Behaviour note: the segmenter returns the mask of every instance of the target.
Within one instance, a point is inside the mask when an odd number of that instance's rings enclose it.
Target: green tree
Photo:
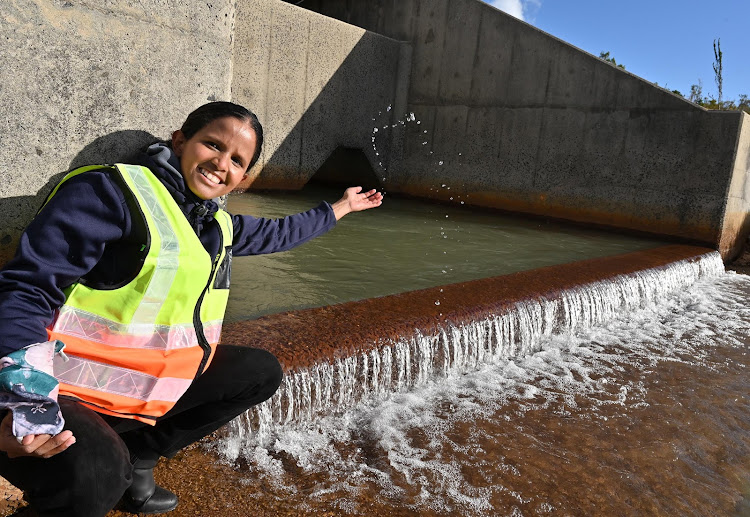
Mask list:
[[[737,105],[738,109],[741,109],[749,113],[750,113],[750,99],[749,99],[747,94],[740,94],[739,97]]]
[[[691,85],[690,92],[688,100],[694,103],[701,105],[703,104],[703,92],[702,94],[703,88],[702,82],[699,78],[698,84]]]
[[[704,98],[702,81],[699,79],[698,84],[692,84],[688,100],[708,109],[715,110],[741,110],[750,113],[750,100],[747,94],[740,94],[737,101],[733,100],[724,100],[723,95],[723,54],[720,44],[720,39],[713,40],[714,60],[713,67],[717,89],[717,98],[714,98],[710,93]]]
[[[599,58],[615,66],[624,70],[625,66],[616,62],[615,58],[610,56],[610,52],[608,51],[606,52],[600,52]]]

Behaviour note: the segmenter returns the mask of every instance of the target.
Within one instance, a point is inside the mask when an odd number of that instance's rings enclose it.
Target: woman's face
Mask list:
[[[204,200],[219,197],[232,191],[247,175],[247,169],[255,152],[257,142],[256,135],[248,122],[232,117],[223,117],[213,121],[194,134],[190,139],[186,139],[181,130],[175,131],[172,137],[172,146],[175,153],[180,159],[181,171],[188,187],[195,195]]]

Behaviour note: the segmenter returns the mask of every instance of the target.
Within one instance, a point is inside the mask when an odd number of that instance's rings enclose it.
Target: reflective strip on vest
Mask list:
[[[158,325],[151,323],[132,323],[128,324],[118,323],[75,307],[65,305],[60,308],[53,330],[57,333],[80,338],[114,347],[127,348],[142,348],[168,350],[199,346],[196,330],[192,323],[180,325]],[[222,327],[222,320],[210,322],[205,322],[203,326],[204,334],[209,343],[218,343]]]
[[[65,361],[57,354],[54,361],[55,376],[62,382],[81,387],[128,397],[142,401],[157,400],[176,402],[191,384],[192,379],[171,378],[167,377],[159,378],[129,369],[121,368],[71,356]]]
[[[179,244],[169,222],[168,218],[140,166],[124,165],[122,167],[126,169],[137,188],[145,203],[144,208],[150,212],[155,224],[155,230],[158,234],[160,239],[160,248],[157,258],[157,265],[153,276],[143,296],[142,301],[133,315],[132,322],[136,324],[153,324],[166,300],[179,265]]]

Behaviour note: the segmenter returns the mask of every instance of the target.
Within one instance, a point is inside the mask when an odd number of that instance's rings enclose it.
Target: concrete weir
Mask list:
[[[285,383],[273,398],[234,423],[234,435],[245,436],[254,433],[262,440],[270,425],[304,420],[350,405],[367,396],[381,396],[395,390],[406,389],[429,378],[476,367],[488,357],[514,358],[534,352],[540,337],[606,322],[617,313],[654,300],[674,289],[687,287],[698,278],[724,271],[717,252],[706,248],[682,245],[668,245],[647,250],[553,266],[506,275],[342,304],[265,316],[255,320],[226,325],[222,342],[267,349],[278,357],[286,373]],[[666,271],[668,279],[657,278]]]

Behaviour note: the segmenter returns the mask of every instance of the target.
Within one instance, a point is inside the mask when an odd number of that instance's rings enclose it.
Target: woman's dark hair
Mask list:
[[[256,147],[255,152],[246,170],[248,170],[258,161],[262,147],[263,141],[263,129],[256,115],[245,107],[231,102],[221,101],[216,101],[205,104],[196,109],[188,115],[180,130],[188,140],[207,125],[215,120],[226,117],[233,117],[240,120],[248,122],[255,133],[256,137]]]

